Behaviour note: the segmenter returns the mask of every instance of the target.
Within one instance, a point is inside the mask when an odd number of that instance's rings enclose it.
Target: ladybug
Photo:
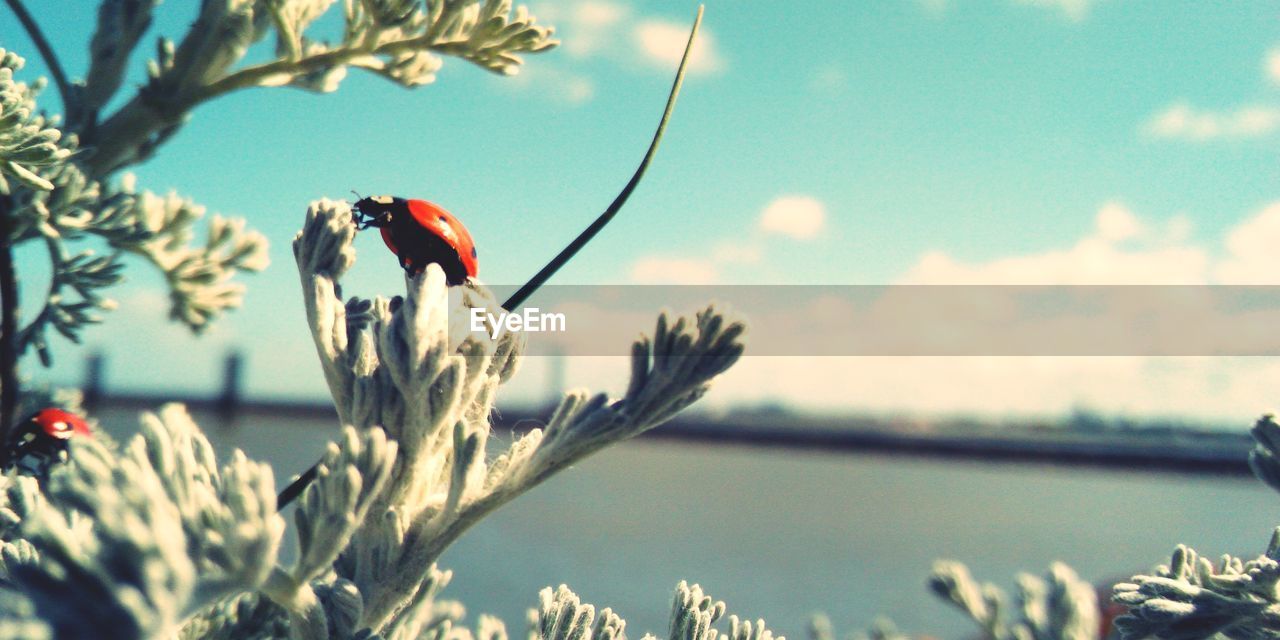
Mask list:
[[[87,422],[81,416],[53,407],[40,410],[14,428],[6,445],[7,463],[26,475],[45,477],[53,464],[65,461],[68,455],[68,442],[74,437],[89,437],[91,433]]]
[[[424,200],[408,199],[385,195],[362,198],[353,205],[353,217],[358,229],[379,228],[386,246],[398,257],[401,266],[409,276],[420,274],[430,262],[439,264],[445,272],[449,286],[458,285],[478,275],[478,253],[473,239],[459,219],[437,205]]]

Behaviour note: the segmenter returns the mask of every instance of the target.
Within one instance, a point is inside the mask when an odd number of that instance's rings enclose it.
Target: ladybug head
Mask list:
[[[353,218],[362,228],[373,227],[383,228],[391,225],[394,220],[393,209],[404,207],[404,200],[396,197],[384,195],[362,198],[353,205]]]

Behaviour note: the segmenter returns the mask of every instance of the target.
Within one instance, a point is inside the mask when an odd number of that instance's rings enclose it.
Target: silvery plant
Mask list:
[[[350,68],[366,70],[407,88],[432,84],[445,56],[462,59],[498,74],[516,74],[524,55],[554,48],[552,30],[509,1],[333,0],[202,0],[190,29],[178,39],[159,36],[140,86],[126,91],[128,64],[151,28],[160,0],[101,0],[83,81],[72,79],[23,0],[5,0],[44,60],[65,111],[62,118],[43,115],[34,102],[46,82],[24,83],[15,77],[25,60],[0,48],[0,298],[3,302],[0,347],[0,442],[17,409],[20,381],[16,366],[23,353],[32,348],[47,367],[52,355],[49,339],[53,332],[78,343],[84,328],[114,306],[104,290],[122,280],[121,257],[140,255],[162,274],[169,291],[171,318],[198,332],[242,301],[243,285],[234,279],[239,271],[259,271],[267,266],[266,240],[240,220],[211,215],[205,233],[196,233],[205,208],[179,193],[157,194],[137,187],[134,177],[121,171],[153,157],[207,101],[244,89],[289,86],[319,93],[336,91]],[[29,243],[45,248],[52,281],[38,310],[18,319],[18,279],[13,248]],[[312,33],[319,18],[335,12],[337,30],[326,38]],[[274,55],[248,55],[255,45],[274,42]]]
[[[468,621],[463,604],[442,598],[452,572],[435,564],[444,550],[484,516],[586,455],[652,428],[695,402],[742,354],[744,327],[711,306],[688,318],[660,315],[652,335],[632,345],[630,383],[619,398],[579,391],[566,394],[547,422],[496,453],[489,450],[489,418],[498,389],[518,371],[523,345],[512,332],[493,340],[460,329],[472,308],[500,309],[486,288],[473,282],[451,291],[437,266],[407,280],[404,296],[344,299],[339,281],[354,261],[352,212],[345,203],[322,200],[311,204],[293,246],[310,329],[343,431],[327,448],[289,523],[278,511],[273,470],[237,452],[222,462],[183,406],[172,404],[141,416],[139,434],[119,445],[102,434],[72,442],[70,460],[41,480],[14,474],[0,475],[0,640],[67,638],[449,640],[507,640],[505,623],[483,614]],[[186,196],[151,194],[120,171],[155,155],[205,101],[245,88],[290,86],[323,93],[337,90],[349,69],[363,69],[410,88],[431,83],[445,56],[459,58],[499,74],[515,73],[523,55],[555,47],[552,31],[506,0],[203,0],[191,30],[177,41],[161,37],[137,93],[122,96],[128,60],[150,28],[158,0],[105,0],[100,4],[84,81],[71,80],[21,0],[6,0],[44,58],[66,111],[62,120],[44,115],[34,102],[45,83],[18,80],[23,58],[0,49],[0,425],[11,424],[20,399],[36,407],[33,392],[19,398],[16,359],[29,348],[48,363],[51,331],[74,340],[112,304],[104,290],[121,280],[121,255],[139,255],[165,275],[173,319],[199,332],[242,299],[236,273],[266,267],[266,241],[239,220],[212,216],[202,242],[194,230],[205,210]],[[1280,533],[1279,528],[1259,557],[1210,560],[1186,546],[1175,549],[1170,562],[1115,586],[1112,600],[1125,608],[1112,632],[1125,639],[1280,638]],[[1103,634],[1095,589],[1065,565],[1054,564],[1044,576],[1020,575],[1015,596],[973,578],[965,565],[943,560],[927,582],[932,591],[974,621],[979,636],[991,640],[1092,640]],[[564,585],[531,596],[531,614],[517,634],[531,640],[623,640],[626,622],[612,610],[584,603]],[[681,640],[774,640],[763,620],[739,618],[695,584],[677,584],[665,638]],[[25,242],[44,246],[52,275],[43,303],[20,324],[13,248]],[[1280,491],[1280,425],[1267,416],[1253,428],[1257,446],[1250,461],[1258,477]],[[308,32],[329,11],[340,11],[340,31],[331,43]],[[881,619],[862,637],[893,640],[909,637]],[[816,616],[809,631],[812,640],[835,640],[829,621]],[[271,38],[276,54],[245,64],[249,48]],[[296,540],[296,557],[281,557],[286,535]]]
[[[0,638],[202,638],[505,639],[506,625],[485,615],[466,624],[461,605],[438,597],[452,574],[435,566],[442,552],[482,517],[584,456],[658,425],[697,400],[741,356],[744,327],[710,307],[686,319],[660,315],[654,333],[632,345],[630,383],[620,398],[580,391],[567,394],[546,423],[495,454],[488,450],[489,420],[498,387],[518,371],[523,345],[514,333],[493,341],[453,330],[472,307],[498,307],[485,287],[473,282],[452,299],[438,266],[406,280],[406,294],[388,299],[342,299],[339,280],[354,261],[354,224],[347,204],[322,200],[312,205],[294,245],[309,325],[343,430],[325,452],[295,511],[292,529],[277,509],[273,471],[238,452],[222,463],[182,405],[170,405],[142,416],[139,434],[119,445],[103,435],[73,440],[69,460],[40,480],[10,472],[0,478]],[[5,424],[10,424],[17,397],[16,358],[28,347],[49,359],[49,328],[73,340],[113,304],[102,291],[121,279],[120,254],[140,254],[162,270],[171,291],[173,318],[198,331],[240,300],[234,274],[266,267],[265,241],[239,221],[213,217],[204,244],[193,244],[200,207],[184,197],[139,191],[130,176],[109,180],[118,170],[151,157],[203,101],[243,88],[289,85],[322,92],[335,90],[349,67],[366,69],[409,87],[431,82],[443,55],[459,57],[498,73],[513,73],[524,54],[552,47],[551,31],[508,2],[349,0],[341,4],[343,30],[336,45],[310,39],[305,32],[333,1],[205,0],[190,32],[177,43],[161,37],[144,86],[113,113],[104,112],[123,86],[125,63],[150,26],[155,0],[107,0],[101,4],[85,82],[71,82],[21,0],[6,2],[39,47],[66,106],[66,123],[41,115],[34,102],[44,83],[24,84],[15,75],[24,61],[12,52],[0,52],[0,294],[5,304],[0,356]],[[565,586],[539,594],[525,634],[530,640],[622,639],[626,624],[617,614],[582,602]],[[677,585],[667,637],[694,640],[773,638],[762,621],[740,620],[696,586]],[[13,247],[33,240],[47,247],[53,283],[41,309],[18,328]],[[264,63],[240,65],[249,47],[274,32],[277,57]],[[94,238],[107,246],[107,256],[70,249]],[[286,534],[296,539],[297,555],[286,562],[279,553]]]
[[[1112,623],[1112,636],[1128,640],[1155,638],[1171,640],[1259,640],[1280,638],[1280,528],[1275,529],[1261,554],[1251,559],[1224,554],[1215,561],[1182,544],[1173,551],[1170,561],[1113,586],[1111,600],[1124,610]],[[1101,637],[1093,586],[1081,582],[1069,568],[1057,563],[1043,581],[1027,576],[1020,579],[1020,596],[1011,616],[1000,615],[1007,608],[1004,595],[992,585],[976,585],[962,564],[938,563],[930,583],[935,591],[967,613],[981,627],[983,637],[993,639],[1063,639],[1088,640]],[[1256,444],[1248,459],[1256,477],[1280,492],[1280,426],[1272,415],[1263,416],[1251,430]]]
[[[272,470],[237,453],[221,465],[185,409],[174,404],[142,417],[140,434],[119,447],[95,438],[74,442],[70,463],[58,466],[43,487],[35,479],[6,475],[0,562],[5,588],[0,638],[303,638],[328,639],[507,638],[504,623],[484,616],[466,627],[461,605],[438,598],[451,574],[435,565],[442,552],[485,515],[588,454],[654,427],[699,399],[741,355],[743,327],[710,307],[688,318],[659,317],[653,335],[632,345],[630,384],[620,399],[582,391],[567,393],[544,427],[525,434],[496,455],[487,450],[496,389],[518,371],[523,345],[515,332],[495,340],[449,327],[464,321],[470,308],[498,306],[484,286],[472,283],[453,297],[438,266],[406,280],[407,293],[390,299],[341,298],[339,280],[356,259],[352,244],[356,231],[348,204],[322,200],[312,204],[294,246],[312,336],[344,431],[327,450],[293,517],[298,557],[283,563],[278,554],[288,527],[277,510]],[[597,610],[563,587],[542,592],[527,637],[551,640],[624,638],[625,621],[608,609]],[[726,608],[693,586],[678,585],[668,638],[714,640]],[[729,617],[727,633],[739,640],[771,639],[762,622]]]

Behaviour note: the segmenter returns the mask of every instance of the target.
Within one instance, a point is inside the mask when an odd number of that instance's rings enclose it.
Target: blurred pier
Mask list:
[[[834,453],[947,459],[985,463],[1045,464],[1127,470],[1234,476],[1252,475],[1246,460],[1254,442],[1245,430],[1231,431],[1187,428],[1183,425],[1152,422],[1120,429],[1074,416],[1071,420],[996,424],[967,420],[928,420],[867,415],[809,416],[781,410],[756,410],[722,414],[689,413],[643,435],[644,439],[696,443],[711,446],[743,446]],[[337,413],[327,402],[254,398],[243,395],[244,354],[231,351],[223,362],[221,388],[211,395],[196,397],[110,391],[106,386],[106,360],[100,352],[89,355],[82,387],[86,409],[92,414],[151,410],[166,402],[183,401],[192,411],[217,417],[220,424],[229,426],[283,417],[314,424],[319,429],[334,429]],[[493,416],[494,429],[518,433],[543,426],[552,409],[549,402],[542,406],[504,407]],[[556,366],[550,383],[563,385],[563,370]]]

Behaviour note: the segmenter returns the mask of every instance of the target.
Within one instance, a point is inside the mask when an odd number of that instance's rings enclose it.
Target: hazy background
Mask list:
[[[621,217],[555,279],[560,284],[1280,284],[1280,10],[1274,2],[1124,2],[1117,0],[887,0],[883,2],[712,2],[685,90],[657,162]],[[587,600],[614,607],[632,622],[631,634],[664,628],[669,590],[681,577],[701,582],[736,613],[761,617],[794,636],[812,609],[828,610],[842,635],[885,612],[913,632],[950,632],[961,619],[924,595],[923,581],[935,556],[970,561],[979,577],[1009,584],[1015,570],[1043,571],[1054,559],[1067,560],[1093,581],[1147,569],[1183,541],[1208,554],[1260,552],[1274,524],[1275,495],[1253,481],[840,455],[800,454],[638,442],[617,447],[557,477],[486,521],[443,558],[459,575],[447,593],[516,627],[541,586],[568,582]],[[114,293],[121,306],[85,339],[107,357],[107,389],[201,396],[218,390],[222,354],[242,350],[248,396],[325,400],[324,386],[306,328],[289,244],[313,198],[387,193],[436,201],[465,220],[480,248],[482,280],[518,286],[603,208],[630,175],[655,125],[695,6],[691,3],[584,0],[531,4],[565,43],[506,80],[448,58],[436,84],[410,92],[354,71],[332,97],[287,90],[245,90],[204,106],[154,160],[134,169],[147,189],[187,194],[217,213],[244,216],[271,240],[272,268],[248,278],[246,304],[199,340],[164,322],[167,304],[158,276],[139,264]],[[1273,357],[746,357],[704,400],[709,409],[784,407],[799,411],[1044,416],[1086,407],[1108,414],[1202,419],[1243,429],[1280,394],[1280,363]],[[222,449],[239,446],[288,475],[306,467],[337,426],[313,421],[225,422],[201,416]],[[83,70],[92,20],[89,3],[30,3],[73,76]],[[347,294],[392,295],[402,291],[401,273],[376,237],[362,236]],[[561,362],[565,382],[622,392],[626,368],[618,358],[580,357]],[[501,400],[506,405],[539,401],[559,379],[550,358],[531,358]],[[32,384],[79,384],[84,352],[61,342],[53,370],[23,362]],[[0,11],[0,44],[27,56],[26,80],[46,73],[34,49],[8,11]],[[29,310],[48,278],[38,251],[18,255]],[[176,38],[194,18],[195,2],[160,6],[156,30]],[[125,434],[135,419],[124,414],[99,416],[108,428]],[[57,110],[54,91],[41,104]]]

